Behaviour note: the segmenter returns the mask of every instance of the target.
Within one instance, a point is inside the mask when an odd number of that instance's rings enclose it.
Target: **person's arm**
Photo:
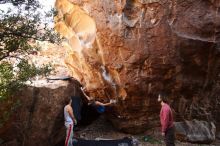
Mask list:
[[[109,102],[107,103],[98,102],[100,101],[95,101],[96,106],[97,105],[104,106],[109,106],[113,103]]]
[[[87,93],[84,92],[84,88],[80,87],[82,88],[80,88],[83,94],[89,101],[93,99],[92,98],[85,94]]]
[[[97,105],[104,106],[111,106],[112,104],[116,104],[117,102],[118,101],[112,99],[107,103],[103,103],[99,101],[95,101],[96,106]]]
[[[68,106],[68,111],[67,111],[74,122],[76,125],[77,123],[77,121],[73,113],[73,110],[71,106]]]

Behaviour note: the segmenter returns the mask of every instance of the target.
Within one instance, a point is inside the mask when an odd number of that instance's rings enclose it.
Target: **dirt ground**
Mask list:
[[[139,146],[163,146],[165,145],[163,139],[160,134],[160,129],[158,128],[152,129],[147,131],[142,134],[137,135],[133,135],[120,132],[113,127],[109,121],[108,122],[104,116],[100,116],[98,119],[91,124],[85,127],[79,127],[78,130],[76,128],[75,136],[87,139],[120,139],[126,137],[132,137],[138,140],[139,142]],[[220,143],[215,142],[215,143],[210,145],[200,144],[183,143],[183,142],[176,141],[176,146],[220,146]]]

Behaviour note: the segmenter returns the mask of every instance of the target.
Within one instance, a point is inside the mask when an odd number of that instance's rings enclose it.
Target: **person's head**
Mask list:
[[[158,96],[158,102],[163,103],[161,102],[166,103],[168,102],[167,97],[168,96],[164,93],[160,93]]]
[[[72,101],[71,97],[69,97],[65,99],[65,105],[71,104],[72,102]]]

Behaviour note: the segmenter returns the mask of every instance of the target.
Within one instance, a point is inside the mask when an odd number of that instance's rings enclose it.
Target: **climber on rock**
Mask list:
[[[66,102],[66,106],[64,108],[64,116],[66,131],[66,135],[65,146],[72,146],[73,138],[73,129],[74,125],[78,124],[77,123],[77,119],[76,121],[74,114],[73,113],[73,108],[71,106],[72,100],[69,98]]]
[[[90,96],[86,95],[85,90],[86,89],[81,87],[81,90],[83,94],[86,98],[88,101],[88,105],[90,105],[96,108],[97,112],[100,113],[104,113],[105,112],[105,108],[106,106],[110,106],[116,103],[116,100],[112,100],[112,99],[107,103],[103,103],[99,101],[97,101],[92,97],[88,97]]]

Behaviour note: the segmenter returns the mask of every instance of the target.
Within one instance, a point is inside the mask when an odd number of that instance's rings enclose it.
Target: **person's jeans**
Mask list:
[[[170,129],[169,127],[165,133],[165,138],[166,146],[175,146],[175,141],[174,143],[175,139],[175,132],[174,127],[171,127]]]
[[[65,146],[72,146],[73,132],[73,124],[68,124],[70,125],[66,126],[66,135]]]

